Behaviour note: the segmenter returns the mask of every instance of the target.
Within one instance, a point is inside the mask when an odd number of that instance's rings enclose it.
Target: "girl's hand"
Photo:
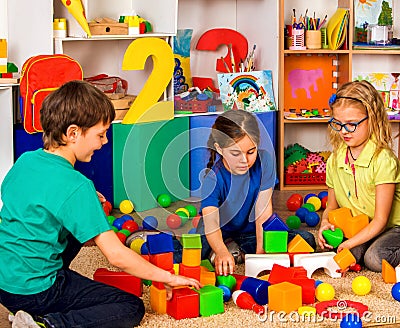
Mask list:
[[[262,247],[257,247],[256,250],[256,254],[265,254],[265,251],[263,247],[261,246]]]
[[[172,289],[173,287],[184,286],[194,287],[195,289],[199,289],[202,287],[202,283],[201,285],[200,282],[195,279],[186,277],[179,275],[171,274],[171,279],[168,283],[164,283],[165,289],[166,287],[167,296],[167,300],[170,300],[172,297]]]
[[[233,274],[235,265],[235,262],[233,257],[232,254],[227,251],[222,253],[216,254],[214,262],[216,274],[219,275],[224,275],[226,276],[230,274]]]
[[[323,231],[326,230],[330,230],[334,231],[336,227],[327,221],[322,221],[318,233],[318,243],[322,250],[323,249],[327,248],[329,249],[333,249],[333,247],[327,243],[325,239],[322,234]]]
[[[102,203],[106,202],[106,200],[105,196],[100,193],[101,192],[96,191],[98,197],[101,204],[104,204]]]

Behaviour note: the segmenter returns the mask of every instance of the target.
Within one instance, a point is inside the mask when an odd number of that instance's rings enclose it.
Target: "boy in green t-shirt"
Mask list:
[[[153,265],[127,247],[123,245],[109,225],[93,184],[90,180],[74,169],[75,161],[89,162],[95,150],[99,149],[108,141],[106,133],[115,115],[112,102],[100,91],[85,81],[70,81],[46,97],[41,110],[41,122],[43,129],[44,148],[25,153],[18,159],[5,178],[1,187],[3,206],[0,212],[0,303],[16,315],[12,327],[37,327],[36,321],[46,327],[116,327],[131,327],[139,324],[144,314],[143,301],[138,297],[113,287],[91,280],[69,269],[69,265],[78,252],[82,244],[92,239],[111,264],[134,276],[164,283],[167,290],[167,297],[171,297],[172,287],[183,285],[200,286],[196,280],[172,274]]]

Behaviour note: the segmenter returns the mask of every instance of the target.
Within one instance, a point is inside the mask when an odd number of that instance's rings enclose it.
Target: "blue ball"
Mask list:
[[[321,199],[325,197],[328,196],[328,192],[326,191],[322,191],[318,194],[318,198],[321,200],[323,200]]]
[[[315,288],[317,288],[319,284],[323,283],[322,282],[321,280],[315,280]]]
[[[223,301],[226,302],[230,300],[232,293],[231,291],[227,286],[223,285],[219,285],[218,288],[222,289],[223,293]]]
[[[121,219],[125,220],[123,221],[134,220],[134,219],[131,215],[127,214],[123,214],[125,215],[120,216],[120,220]]]
[[[147,242],[144,242],[141,247],[140,252],[140,254],[144,255],[148,255],[149,254],[149,250],[148,247]]]
[[[358,314],[356,313],[347,313],[349,314],[345,315],[341,321],[340,326],[340,328],[361,328],[362,326],[362,322]]]
[[[320,220],[320,219],[319,215],[315,212],[309,212],[305,217],[305,222],[308,226],[313,227],[317,226]]]
[[[143,219],[142,226],[143,224],[143,229],[150,230],[154,230],[156,229],[158,225],[158,221],[156,217],[152,216],[147,216]]]
[[[295,215],[299,217],[302,223],[306,222],[305,221],[306,215],[311,212],[306,208],[302,207],[300,207],[295,213]]]
[[[113,223],[113,226],[117,228],[119,230],[123,229],[122,228],[122,226],[127,220],[122,217],[115,219]]]
[[[307,200],[311,197],[316,196],[314,197],[319,197],[314,193],[311,193],[307,194],[304,198],[303,202],[306,203],[307,203]]]
[[[391,293],[394,299],[398,301],[400,301],[400,282],[398,282],[394,284],[391,290]]]

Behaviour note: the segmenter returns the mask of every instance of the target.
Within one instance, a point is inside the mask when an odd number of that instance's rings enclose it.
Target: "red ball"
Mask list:
[[[102,206],[104,211],[107,216],[109,216],[111,212],[113,207],[112,208],[112,204],[108,201],[106,201],[102,203]]]
[[[131,232],[131,233],[135,231],[139,230],[139,225],[133,220],[128,220],[124,222],[122,226],[122,229],[125,229]]]
[[[359,272],[361,271],[361,265],[356,263],[356,264],[350,266],[349,269],[350,271]]]
[[[201,217],[200,215],[195,215],[197,216],[193,217],[192,222],[192,226],[195,228],[197,228],[199,221]]]
[[[321,207],[324,209],[326,209],[327,204],[328,196],[326,196],[322,198],[321,201]]]
[[[292,198],[300,201],[302,205],[303,201],[303,198],[301,194],[295,193],[293,194],[289,197],[293,197]]]
[[[293,195],[287,200],[286,204],[289,211],[297,211],[302,205],[302,200],[301,200],[296,197],[292,197],[295,195]]]
[[[172,229],[176,229],[180,227],[182,223],[182,220],[180,216],[174,213],[172,214],[171,214],[167,217],[166,222],[167,226]]]
[[[118,231],[119,232],[116,232],[117,237],[118,237],[123,244],[125,244],[126,238],[127,238],[126,235]]]

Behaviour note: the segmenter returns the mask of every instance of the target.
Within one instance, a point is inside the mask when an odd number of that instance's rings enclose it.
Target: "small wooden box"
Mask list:
[[[122,120],[126,114],[134,100],[135,100],[136,96],[132,95],[125,95],[127,96],[117,99],[110,99],[113,104],[115,109],[116,115],[115,120]]]
[[[120,23],[107,18],[103,18],[101,19],[97,19],[92,22],[89,23],[89,28],[92,35],[128,35],[128,29],[129,31],[128,24],[126,23]]]

